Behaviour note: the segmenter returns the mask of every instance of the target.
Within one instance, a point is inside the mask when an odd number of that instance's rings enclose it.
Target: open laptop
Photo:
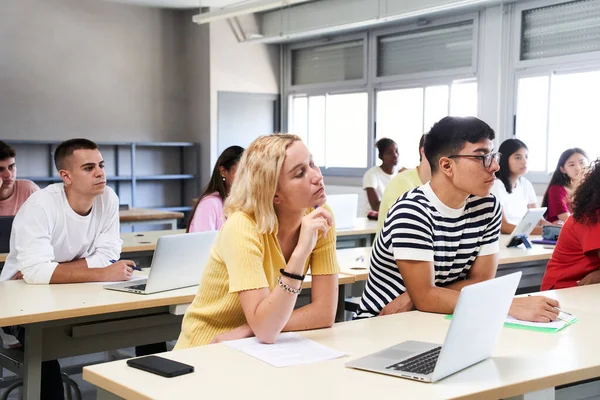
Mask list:
[[[490,357],[497,342],[521,277],[521,271],[506,276],[467,286],[461,290],[452,320],[443,345],[417,341],[407,341],[345,364],[349,367],[426,382],[435,382]]]
[[[507,247],[515,247],[522,243],[528,248],[532,248],[527,238],[538,224],[542,218],[546,211],[547,207],[541,207],[539,208],[528,208],[526,213],[510,235]]]
[[[357,217],[358,205],[358,194],[340,194],[338,195],[328,195],[326,204],[330,207],[334,215],[336,229],[349,229],[353,228]]]
[[[9,253],[10,249],[10,237],[13,223],[14,219],[14,216],[0,216],[0,253]]]
[[[104,289],[123,291],[140,294],[149,294],[186,287],[198,285],[200,280],[212,246],[219,231],[189,233],[165,236],[159,237],[152,261],[148,278],[143,280],[128,281],[104,285]]]

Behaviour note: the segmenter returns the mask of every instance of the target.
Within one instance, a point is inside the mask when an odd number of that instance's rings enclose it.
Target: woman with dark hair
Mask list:
[[[502,155],[499,162],[500,169],[496,173],[496,180],[492,189],[492,193],[499,201],[502,207],[502,218],[501,233],[509,234],[513,231],[527,211],[528,208],[535,208],[537,205],[536,195],[533,186],[524,176],[527,171],[528,149],[525,143],[518,139],[506,139],[499,147],[499,151]],[[536,227],[532,234],[541,234],[541,227]]]
[[[566,221],[570,214],[570,207],[573,194],[581,182],[582,177],[589,163],[589,159],[585,151],[579,148],[572,148],[563,152],[560,157],[556,168],[552,176],[542,202],[542,207],[547,207],[545,218],[552,223],[559,221]]]
[[[244,148],[237,146],[230,146],[223,151],[217,160],[209,183],[203,192],[191,214],[187,232],[198,232],[219,230],[224,223],[223,208],[223,203],[228,195],[234,178],[236,173],[238,164],[244,150]]]
[[[367,200],[364,214],[366,215],[372,211],[378,212],[381,200],[386,187],[395,174],[395,168],[398,163],[398,146],[392,139],[386,138],[382,138],[375,143],[378,150],[378,158],[382,161],[381,165],[370,168],[365,174],[363,178],[363,188],[366,192],[366,196]],[[399,172],[405,171],[403,167]]]
[[[592,169],[584,178],[574,194],[571,206],[572,215],[567,220],[561,230],[556,247],[547,265],[546,271],[542,281],[541,289],[546,290],[600,283],[600,160],[596,160]]]

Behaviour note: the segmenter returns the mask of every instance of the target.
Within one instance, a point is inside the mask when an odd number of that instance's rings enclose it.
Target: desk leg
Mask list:
[[[171,224],[171,230],[176,230],[177,228],[177,219],[173,219],[166,221]]]
[[[346,285],[339,285],[338,288],[338,298],[336,314],[335,318],[335,322],[344,322],[345,320],[345,289]]]
[[[101,388],[97,388],[97,400],[117,400],[122,399],[122,398],[111,393]]]
[[[511,397],[504,400],[555,400],[555,388],[551,387],[537,391],[524,394],[519,396]]]
[[[42,327],[38,324],[33,324],[25,326],[24,368],[23,381],[23,399],[39,399],[41,390],[41,373],[42,351]]]

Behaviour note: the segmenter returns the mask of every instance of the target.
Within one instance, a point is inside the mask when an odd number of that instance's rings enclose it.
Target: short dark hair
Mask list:
[[[95,150],[99,149],[98,145],[92,141],[87,139],[81,138],[75,138],[64,141],[58,145],[54,153],[54,159],[55,165],[58,171],[66,169],[65,160],[73,154],[77,150]]]
[[[16,151],[9,145],[3,141],[0,141],[0,161],[6,160],[6,159],[10,158],[14,158],[16,155]]]
[[[422,161],[421,148],[423,148],[425,144],[426,136],[426,134],[423,134],[420,139],[419,144],[419,149],[418,147],[419,155],[419,162],[421,162]]]
[[[495,173],[496,177],[502,181],[506,190],[508,194],[512,193],[513,186],[510,182],[510,178],[511,172],[509,166],[509,159],[514,153],[523,148],[529,150],[526,144],[520,140],[515,138],[511,138],[504,141],[500,146],[498,151],[502,154],[499,163],[499,170]]]
[[[475,117],[445,117],[435,123],[427,135],[424,146],[425,155],[430,165],[432,173],[436,172],[438,168],[439,158],[446,157],[458,153],[467,142],[472,143],[476,143],[484,139],[494,140],[495,136],[493,129],[483,121]]]
[[[378,140],[375,144],[378,150],[378,157],[381,158],[386,149],[393,145],[397,145],[395,141],[389,138],[383,138]]]

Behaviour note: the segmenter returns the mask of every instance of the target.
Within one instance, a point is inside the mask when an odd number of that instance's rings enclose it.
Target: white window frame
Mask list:
[[[521,43],[522,17],[523,12],[532,9],[556,5],[570,2],[572,0],[535,0],[514,4],[511,28],[510,61],[508,65],[512,66],[508,78],[511,82],[510,87],[511,93],[507,97],[507,109],[511,111],[506,120],[511,122],[505,126],[511,129],[503,140],[513,137],[518,138],[516,130],[518,83],[520,79],[545,75],[549,76],[557,74],[576,73],[591,71],[600,71],[600,51],[552,57],[530,60],[520,60]],[[528,172],[527,177],[532,183],[547,184],[553,171],[545,172]],[[547,160],[548,154],[548,147],[545,151]],[[546,106],[550,105],[548,97]],[[548,140],[548,130],[545,136]]]
[[[412,82],[422,80],[442,78],[448,76],[467,76],[476,77],[477,73],[478,60],[479,26],[479,13],[469,13],[464,15],[437,19],[432,23],[425,26],[420,26],[413,24],[406,26],[375,30],[371,35],[369,46],[372,50],[372,56],[370,60],[370,69],[373,83],[377,86],[389,83],[393,85],[396,82],[410,81]],[[473,47],[471,65],[468,67],[418,73],[381,77],[377,77],[378,45],[378,40],[382,36],[405,33],[425,28],[430,29],[443,26],[468,21],[472,21],[473,25]]]
[[[433,85],[437,83],[450,85],[454,81],[463,79],[468,80],[475,79],[478,83],[478,97],[477,112],[480,113],[481,105],[481,95],[478,75],[480,36],[480,11],[475,11],[464,14],[438,18],[432,18],[431,23],[427,24],[427,28],[447,25],[460,22],[473,21],[473,39],[472,62],[470,67],[378,78],[376,74],[377,60],[377,36],[418,30],[424,27],[414,22],[400,26],[369,30],[356,33],[344,34],[325,40],[314,40],[284,45],[282,49],[281,71],[282,99],[281,103],[282,127],[285,131],[290,131],[289,120],[291,109],[291,98],[295,96],[310,96],[330,94],[342,94],[362,92],[366,92],[368,96],[368,147],[367,168],[342,168],[336,167],[322,168],[323,175],[327,177],[347,177],[358,178],[363,176],[366,171],[377,163],[377,154],[374,146],[376,133],[375,120],[376,113],[375,106],[376,90],[389,90]],[[358,39],[364,39],[363,78],[354,80],[303,85],[291,85],[291,56],[292,50],[351,41]]]
[[[586,63],[597,61],[600,57],[600,51],[575,54],[543,58],[534,60],[520,60],[520,56],[522,33],[522,15],[524,11],[561,4],[568,3],[574,0],[539,0],[535,1],[527,1],[523,3],[516,3],[513,15],[514,21],[512,33],[512,41],[515,45],[513,46],[512,53],[513,66],[515,69],[528,68],[569,63],[588,62]]]
[[[285,49],[288,62],[284,75],[285,85],[288,89],[288,94],[304,93],[313,90],[322,90],[328,88],[336,90],[354,87],[366,87],[369,74],[368,64],[368,34],[366,32],[358,34],[345,35],[325,41],[321,40],[316,40],[288,45]],[[349,80],[336,82],[328,82],[300,85],[292,85],[292,52],[296,50],[329,45],[347,42],[356,41],[357,40],[363,40],[363,77],[360,79]]]

